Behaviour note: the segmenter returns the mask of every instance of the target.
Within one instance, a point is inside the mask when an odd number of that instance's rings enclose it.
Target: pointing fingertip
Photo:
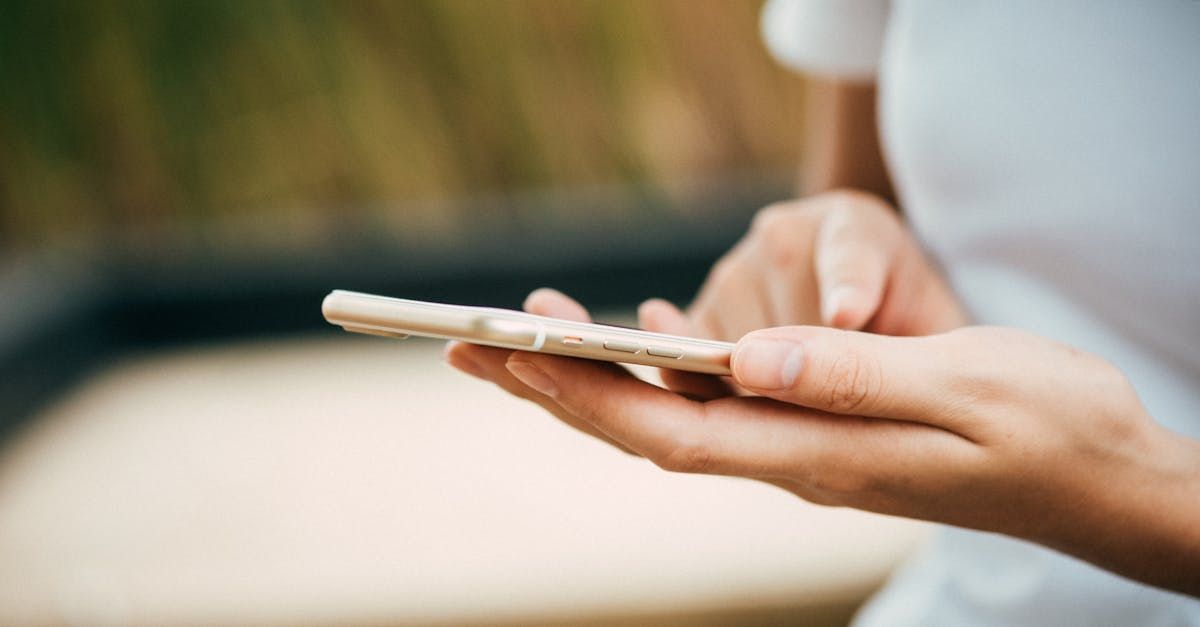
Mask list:
[[[821,316],[824,323],[831,326],[846,303],[854,297],[856,290],[854,287],[845,285],[836,287],[825,296],[821,304]]]
[[[823,300],[821,310],[823,324],[828,326],[848,330],[858,330],[868,323],[873,313],[873,304],[861,289],[851,286],[841,286],[836,288]]]

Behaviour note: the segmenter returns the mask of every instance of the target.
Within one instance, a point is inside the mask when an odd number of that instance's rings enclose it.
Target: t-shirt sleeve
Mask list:
[[[802,72],[855,81],[870,81],[874,79],[879,64],[889,9],[889,0],[767,0],[761,14],[761,27],[768,50],[783,64]]]

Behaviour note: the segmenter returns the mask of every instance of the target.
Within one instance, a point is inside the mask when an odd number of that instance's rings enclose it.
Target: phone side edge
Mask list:
[[[564,356],[640,365],[724,376],[731,374],[730,365],[734,344],[709,340],[690,338],[604,325],[574,323],[550,319],[545,322],[545,340],[540,352]],[[659,354],[652,354],[655,349]]]

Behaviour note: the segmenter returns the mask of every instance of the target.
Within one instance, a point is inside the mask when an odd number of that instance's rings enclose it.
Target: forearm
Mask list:
[[[802,196],[838,188],[851,188],[869,191],[891,201],[894,195],[881,150],[876,119],[876,89],[873,83],[865,84],[838,82],[827,79],[810,78],[806,98],[805,117],[807,121],[805,154],[800,176],[800,189]]]

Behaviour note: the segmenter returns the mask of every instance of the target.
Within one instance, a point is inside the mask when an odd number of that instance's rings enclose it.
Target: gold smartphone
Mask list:
[[[734,345],[730,343],[662,334],[602,324],[574,322],[503,309],[455,305],[400,299],[340,290],[335,290],[325,297],[321,309],[326,320],[349,331],[403,339],[410,335],[459,340],[470,343],[589,359],[636,364],[717,375],[730,375],[730,358]]]

